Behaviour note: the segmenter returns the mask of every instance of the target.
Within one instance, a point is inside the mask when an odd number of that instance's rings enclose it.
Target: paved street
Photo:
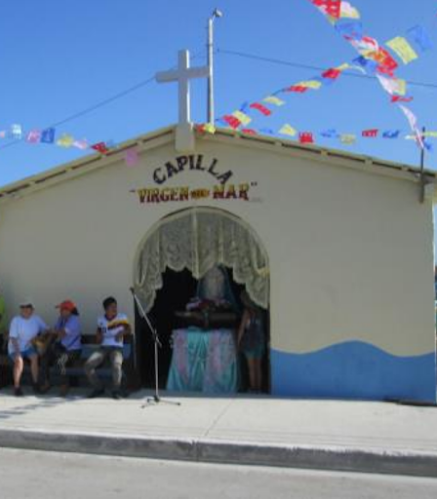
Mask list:
[[[437,480],[391,476],[318,472],[270,468],[168,462],[136,459],[0,449],[0,481],[2,498],[48,499],[54,497],[58,499],[108,499],[124,497],[131,499],[148,497],[153,499],[198,498],[218,499],[235,498],[316,499],[352,499],[383,498],[410,499],[414,497],[434,499],[437,495]]]

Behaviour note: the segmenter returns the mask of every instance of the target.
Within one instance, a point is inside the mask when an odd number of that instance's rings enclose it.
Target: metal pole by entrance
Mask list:
[[[131,286],[130,290],[132,294],[134,300],[138,308],[138,311],[140,315],[146,322],[154,341],[154,359],[155,389],[154,396],[147,398],[142,408],[146,407],[151,404],[158,404],[162,403],[180,406],[182,403],[175,401],[165,400],[161,398],[159,390],[159,350],[162,346],[158,334],[156,330],[152,324],[139,299],[135,291]]]

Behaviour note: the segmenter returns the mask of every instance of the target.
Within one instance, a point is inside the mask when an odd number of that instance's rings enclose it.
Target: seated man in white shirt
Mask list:
[[[104,315],[98,318],[97,342],[101,344],[100,349],[92,354],[85,364],[84,369],[93,390],[90,394],[89,398],[97,397],[104,394],[104,389],[102,384],[96,373],[96,368],[102,364],[108,357],[111,364],[113,383],[113,388],[112,395],[114,399],[121,399],[121,394],[120,390],[122,377],[123,349],[123,337],[131,333],[131,328],[126,314],[118,313],[117,301],[112,297],[108,297],[103,301]]]
[[[24,359],[28,359],[30,362],[33,385],[33,389],[35,393],[39,393],[38,376],[38,354],[36,349],[33,345],[33,340],[39,335],[49,331],[48,327],[41,318],[34,313],[34,307],[31,300],[25,300],[20,305],[20,315],[15,316],[11,321],[9,333],[8,352],[10,358],[13,362],[13,372],[14,392],[16,396],[22,396],[23,392],[20,386],[24,365]]]

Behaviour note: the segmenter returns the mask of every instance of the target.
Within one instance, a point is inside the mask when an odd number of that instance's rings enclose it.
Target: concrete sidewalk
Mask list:
[[[144,407],[144,401],[149,392],[137,392],[128,399],[117,401],[107,398],[88,400],[77,392],[65,399],[49,395],[39,397],[31,396],[20,398],[13,397],[8,389],[0,392],[0,446],[9,447],[182,460],[232,463],[417,475],[437,477],[437,409],[433,407],[418,407],[371,402],[275,399],[261,396],[211,397],[162,394],[171,401],[181,401],[180,407],[163,403]]]

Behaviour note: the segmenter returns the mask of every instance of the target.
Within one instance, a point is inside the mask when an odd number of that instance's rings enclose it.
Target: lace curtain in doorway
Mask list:
[[[192,210],[162,221],[158,228],[147,238],[139,256],[135,287],[147,312],[153,307],[157,290],[163,286],[162,275],[167,268],[175,271],[190,270],[196,279],[202,278],[208,270],[217,265],[223,265],[232,269],[235,281],[240,284],[244,284],[252,300],[261,307],[268,308],[269,294],[269,272],[267,258],[253,234],[239,221],[224,214],[205,210]]]

